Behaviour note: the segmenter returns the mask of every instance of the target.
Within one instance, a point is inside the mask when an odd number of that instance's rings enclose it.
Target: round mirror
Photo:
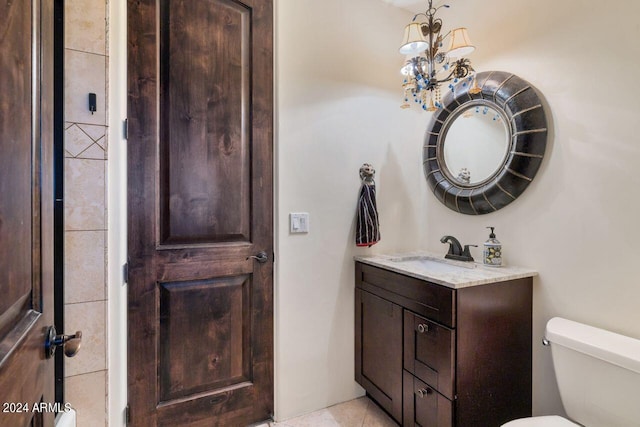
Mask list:
[[[481,185],[498,173],[504,164],[508,153],[510,132],[504,118],[504,114],[483,102],[479,101],[472,101],[462,106],[450,116],[451,120],[445,123],[445,128],[441,134],[443,139],[442,148],[442,156],[443,170],[448,177],[462,186],[469,187]]]
[[[447,92],[442,101],[443,107],[434,113],[428,128],[423,149],[423,163],[427,182],[438,199],[449,208],[463,214],[476,215],[493,212],[506,206],[522,194],[536,174],[543,160],[547,137],[547,123],[544,109],[536,91],[528,82],[512,74],[498,71],[477,73],[476,78],[480,91],[469,92],[470,84],[466,79],[459,81],[451,92]]]

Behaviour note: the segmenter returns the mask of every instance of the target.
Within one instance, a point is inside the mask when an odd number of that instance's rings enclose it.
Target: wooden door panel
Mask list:
[[[23,4],[19,2],[10,3],[4,2],[0,4],[0,15],[3,21],[0,25],[0,69],[3,75],[0,79],[0,94],[11,94],[0,98],[0,128],[3,132],[0,136],[0,196],[3,200],[0,204],[0,283],[7,285],[0,302],[0,335],[15,324],[23,308],[31,290],[31,246],[22,243],[32,241],[31,216],[32,132],[31,120],[32,116],[32,33],[31,29],[32,13],[30,2]]]
[[[248,241],[250,237],[251,176],[250,117],[250,34],[251,28],[250,9],[231,0],[207,0],[196,2],[161,2],[160,41],[160,113],[162,201],[161,222],[163,243],[219,242],[224,241]]]
[[[251,280],[249,274],[215,279],[205,281],[177,282],[160,284],[160,401],[166,401],[182,398],[198,393],[247,382],[251,380],[250,364],[251,346],[250,310]]]
[[[9,335],[1,341],[0,357],[6,356],[5,350],[9,345],[12,352],[0,362],[0,404],[10,403],[30,405],[26,411],[24,405],[17,411],[0,411],[0,426],[30,426],[32,421],[41,419],[43,415],[32,412],[33,404],[46,398],[50,400],[53,394],[53,388],[50,395],[44,392],[46,386],[53,383],[53,372],[45,361],[43,363],[43,353],[44,335],[33,329],[44,323],[41,314],[30,309]],[[48,416],[52,419],[52,413]]]
[[[273,251],[272,130],[273,126],[272,61],[272,4],[270,0],[128,0],[129,53],[129,136],[128,147],[129,269],[129,386],[131,426],[211,426],[244,425],[270,418],[273,410]],[[262,264],[249,257],[262,252],[268,253],[268,262]]]
[[[44,349],[46,329],[53,324],[53,87],[53,3],[49,0],[26,0],[17,2],[0,2],[0,113],[0,295],[0,405],[0,426],[53,425],[54,413],[34,411],[34,403],[54,403],[54,390],[53,359],[46,359]]]

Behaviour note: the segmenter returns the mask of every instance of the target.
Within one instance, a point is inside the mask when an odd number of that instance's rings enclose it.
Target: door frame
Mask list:
[[[108,94],[109,99],[108,130],[108,171],[107,199],[108,213],[107,226],[108,264],[107,295],[108,395],[107,418],[111,427],[126,427],[127,388],[127,287],[124,279],[123,268],[127,260],[127,229],[126,225],[127,209],[126,181],[127,175],[127,143],[124,132],[124,125],[127,114],[127,10],[126,1],[109,1],[107,10],[109,25]]]

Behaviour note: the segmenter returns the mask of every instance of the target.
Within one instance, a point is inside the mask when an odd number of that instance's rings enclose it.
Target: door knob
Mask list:
[[[250,256],[246,258],[247,260],[251,259],[255,259],[256,260],[260,263],[266,263],[268,259],[268,255],[263,250],[256,255]]]
[[[78,331],[73,335],[58,335],[54,326],[50,326],[48,330],[45,346],[45,352],[46,358],[51,358],[55,353],[57,347],[62,346],[65,354],[68,357],[74,357],[79,352],[82,338],[82,332]]]

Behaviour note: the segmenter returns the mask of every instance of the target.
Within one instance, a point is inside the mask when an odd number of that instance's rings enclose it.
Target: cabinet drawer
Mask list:
[[[454,395],[455,331],[405,310],[404,315],[404,356],[403,365],[405,369],[448,398],[453,399]]]
[[[455,327],[455,315],[454,311],[456,294],[454,289],[421,280],[358,262],[356,266],[356,286],[409,309],[414,312],[450,327]]]
[[[452,427],[453,423],[453,403],[448,399],[418,379],[408,372],[404,370],[403,379],[404,383],[403,400],[403,426],[442,427]]]

